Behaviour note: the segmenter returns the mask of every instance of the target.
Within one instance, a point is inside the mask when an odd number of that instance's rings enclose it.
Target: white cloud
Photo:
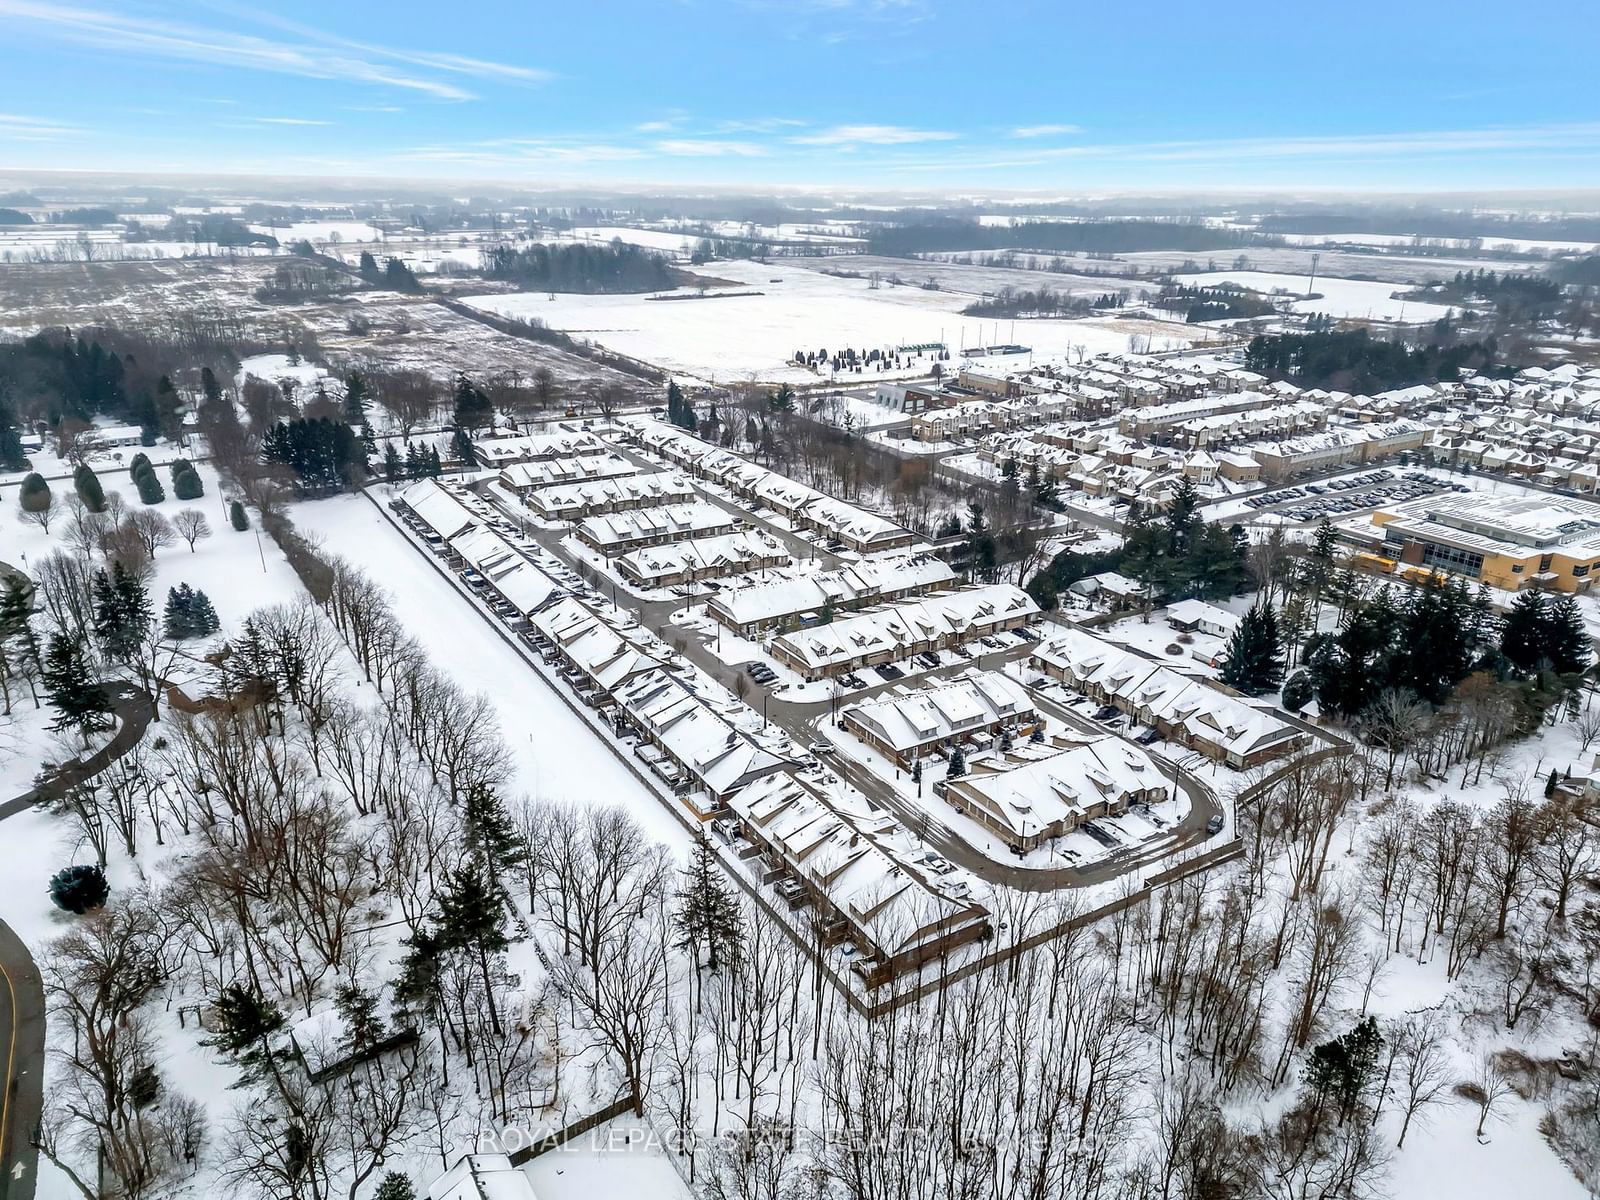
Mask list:
[[[687,157],[761,157],[768,154],[768,149],[755,143],[714,139],[697,139],[687,138],[662,140],[655,143],[655,149],[664,154]]]
[[[547,71],[449,54],[408,51],[330,37],[295,26],[302,41],[279,40],[178,22],[28,0],[0,0],[0,16],[38,29],[61,40],[117,53],[196,63],[238,70],[254,70],[307,78],[338,80],[405,89],[443,100],[459,101],[475,98],[472,93],[441,75],[535,83],[550,77]],[[422,70],[402,70],[393,63]],[[345,52],[330,51],[329,47],[342,47]]]
[[[291,126],[331,126],[333,122],[325,120],[289,117],[248,117],[245,121],[260,124]]]
[[[824,146],[875,145],[894,145],[953,140],[960,136],[954,132],[917,129],[894,125],[856,124],[835,126],[814,134],[794,136],[788,140],[796,144]]]
[[[48,141],[61,137],[73,137],[82,135],[85,130],[55,120],[12,114],[0,113],[0,140],[13,141]]]
[[[1016,127],[1011,132],[1010,137],[1021,139],[1029,139],[1077,133],[1082,131],[1080,126],[1073,124],[1040,124]]]

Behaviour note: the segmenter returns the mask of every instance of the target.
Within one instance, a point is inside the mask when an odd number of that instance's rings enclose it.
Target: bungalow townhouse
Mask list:
[[[792,907],[812,909],[811,927],[826,946],[852,945],[851,968],[871,990],[992,934],[988,910],[906,859],[890,834],[895,829],[892,819],[831,793],[827,795],[788,772],[773,772],[732,795],[728,802],[743,857],[758,858],[765,874],[776,880]]]
[[[938,748],[975,737],[999,735],[1004,730],[1021,739],[1039,725],[1032,697],[1022,685],[1000,672],[973,670],[931,687],[893,689],[866,702],[843,709],[841,723],[869,746],[906,769],[914,762],[934,753]]]
[[[799,624],[806,613],[819,615],[831,608],[834,614],[954,586],[958,576],[948,563],[932,554],[894,554],[860,561],[834,570],[751,584],[725,590],[708,604],[708,614],[740,637],[755,638],[771,629]]]
[[[1139,747],[1112,734],[1066,747],[1022,744],[998,758],[975,761],[970,773],[945,784],[944,796],[956,809],[997,834],[1011,849],[1025,853],[1092,820],[1125,812],[1131,803],[1161,804],[1172,797],[1172,785],[1153,758]]]
[[[737,496],[780,513],[797,528],[817,531],[857,552],[870,553],[910,546],[916,539],[910,531],[881,516],[842,501],[706,443],[675,427],[637,421],[624,425],[627,435],[645,448],[678,465],[693,476],[721,484]]]
[[[696,499],[697,492],[685,476],[677,472],[658,471],[541,488],[527,493],[525,503],[543,520],[578,520],[584,517],[655,506],[684,504]]]
[[[555,667],[588,705],[601,708],[612,701],[616,689],[637,675],[660,668],[661,662],[581,602],[568,596],[531,617],[531,641],[547,663]]]
[[[796,763],[768,750],[722,716],[670,672],[660,668],[633,675],[614,689],[612,696],[618,720],[639,734],[655,753],[635,753],[670,783],[676,774],[682,777],[676,786],[705,794],[707,804],[690,803],[698,811],[715,811],[726,805],[736,792],[762,777],[794,767]]]
[[[1163,736],[1240,770],[1290,753],[1305,741],[1304,734],[1294,725],[1194,677],[1187,676],[1126,649],[1112,645],[1079,629],[1062,631],[1036,649],[1030,661],[1036,669],[1103,704],[1112,705],[1135,720],[1155,727]]]
[[[516,463],[575,458],[579,456],[603,454],[611,451],[611,447],[598,435],[590,431],[561,429],[555,432],[480,440],[473,445],[482,466],[497,471]]]
[[[946,649],[986,635],[1022,627],[1040,611],[1029,595],[1013,585],[995,584],[899,603],[826,624],[778,636],[771,644],[772,655],[810,680],[833,677],[866,667],[894,662],[922,652]]]
[[[513,1165],[509,1156],[501,1153],[476,1153],[463,1156],[444,1174],[428,1186],[427,1200],[538,1200],[531,1181],[521,1169]]]
[[[503,468],[499,476],[500,483],[526,502],[531,492],[544,488],[634,474],[638,469],[634,464],[615,452],[584,454],[554,459],[514,463]]]
[[[658,545],[685,539],[710,537],[733,532],[740,522],[729,513],[715,504],[699,503],[636,509],[587,517],[580,522],[575,531],[579,539],[608,558],[639,548]]]
[[[1250,391],[1201,396],[1125,410],[1118,417],[1118,430],[1126,436],[1140,438],[1165,437],[1190,422],[1226,415],[1237,415],[1248,411],[1273,409],[1284,405],[1281,397],[1270,392]]]
[[[433,548],[459,567],[475,569],[484,582],[482,586],[510,605],[525,618],[565,592],[518,548],[489,525],[486,518],[469,506],[468,500],[451,486],[427,478],[407,486],[390,504]]]
[[[615,564],[623,579],[641,588],[662,588],[760,570],[787,566],[793,561],[785,545],[774,536],[759,528],[713,537],[693,539],[634,550],[616,559]]]

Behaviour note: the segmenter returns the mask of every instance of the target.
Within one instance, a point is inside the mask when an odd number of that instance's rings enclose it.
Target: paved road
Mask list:
[[[0,1093],[0,1196],[5,1200],[33,1200],[39,1153],[30,1141],[42,1113],[45,1024],[43,991],[39,975],[25,945],[4,922],[0,920],[0,1086],[5,1090]]]
[[[39,1153],[31,1141],[42,1111],[45,1039],[44,998],[39,974],[26,946],[4,922],[0,920],[0,1088],[0,1200],[32,1200]],[[94,753],[62,766],[54,775],[26,793],[0,804],[0,820],[19,814],[37,804],[55,801],[70,787],[92,777],[139,742],[155,713],[149,694],[127,683],[107,683],[106,690],[121,724],[110,741]],[[42,878],[27,885],[44,887]]]
[[[1090,886],[1125,873],[1130,868],[1206,840],[1206,823],[1223,809],[1208,786],[1170,761],[1156,755],[1190,799],[1190,812],[1182,822],[1159,837],[1090,864],[1029,867],[996,860],[934,817],[931,805],[907,798],[865,766],[837,753],[829,758],[827,767],[866,796],[873,805],[893,813],[934,850],[984,881],[1033,892]],[[702,603],[700,599],[645,600],[623,589],[613,588],[611,593],[646,626],[667,640],[684,639],[684,655],[711,677],[731,687],[742,671],[714,654],[709,639],[670,623],[673,613]],[[829,714],[830,700],[796,701],[745,676],[748,691],[744,701],[803,747],[816,738],[816,724]],[[555,558],[574,566],[579,560],[561,543],[568,529],[545,529],[531,523],[517,506],[479,482],[473,489]],[[1030,655],[1034,643],[1018,643],[921,674],[913,682],[924,684],[977,667],[996,669]],[[746,520],[755,520],[793,548],[798,555],[820,556],[829,567],[841,560],[742,509],[735,510]],[[1039,708],[1068,727],[1092,734],[1104,734],[1107,729],[1084,718],[1071,709],[1039,696]],[[850,693],[851,702],[858,702],[911,680],[882,682]],[[876,680],[876,673],[865,669],[858,674]],[[485,620],[497,620],[475,604]],[[641,466],[655,465],[630,455]]]

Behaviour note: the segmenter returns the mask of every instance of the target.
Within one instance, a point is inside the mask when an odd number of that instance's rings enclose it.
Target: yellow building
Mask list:
[[[1536,581],[1551,589],[1569,592],[1587,592],[1600,564],[1600,503],[1571,497],[1539,494],[1489,495],[1476,492],[1427,497],[1373,513],[1374,540],[1372,547],[1353,556],[1354,565],[1418,580],[1433,571],[1458,574],[1502,590],[1516,591]]]

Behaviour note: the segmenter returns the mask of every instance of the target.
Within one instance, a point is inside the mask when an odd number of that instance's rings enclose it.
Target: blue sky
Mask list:
[[[127,2],[0,0],[0,166],[518,181],[821,186],[889,190],[1389,189],[1570,188],[1600,186],[1600,91],[1595,86],[1600,4],[1466,1],[1167,3],[886,0],[464,0]]]

